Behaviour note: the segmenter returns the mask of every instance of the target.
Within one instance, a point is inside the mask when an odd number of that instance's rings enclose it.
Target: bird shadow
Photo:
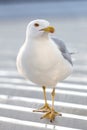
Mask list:
[[[45,124],[45,129],[46,129],[56,130],[56,127],[59,125],[58,120],[56,117],[55,120],[51,122],[47,119],[42,119],[42,121],[41,122]]]

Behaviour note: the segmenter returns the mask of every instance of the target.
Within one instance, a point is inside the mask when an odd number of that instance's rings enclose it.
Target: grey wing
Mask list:
[[[61,52],[63,57],[72,65],[72,62],[71,55],[68,51],[63,41],[60,40],[54,37],[51,37],[51,38],[55,43]]]

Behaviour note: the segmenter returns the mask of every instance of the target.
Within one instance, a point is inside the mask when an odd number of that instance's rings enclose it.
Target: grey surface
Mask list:
[[[17,3],[15,4],[20,3],[25,3],[26,1],[26,3],[39,2],[53,2],[51,1],[58,2],[62,2],[60,1],[64,2],[71,1],[69,2],[76,1],[83,1],[83,2],[87,0],[43,0],[45,1],[39,0],[0,0],[0,3],[5,4],[9,4],[13,3],[11,4]]]
[[[83,17],[87,16],[87,1],[78,1],[80,2],[76,1],[74,2],[72,1],[70,1],[65,2],[42,2],[28,3],[12,4],[0,4],[0,18],[6,18],[8,19],[9,17],[14,18],[18,18],[18,17],[22,18],[26,18],[27,19],[31,17],[32,18],[36,18],[38,17],[43,18],[47,19],[45,18],[51,17],[51,19],[54,18],[62,18],[62,17],[66,19],[67,18],[77,17],[77,18],[81,16],[82,14],[82,18]]]
[[[87,11],[87,2],[82,3],[74,2],[70,3],[70,2],[65,3],[61,3],[56,6],[57,3],[47,3],[46,8],[45,4],[38,3],[40,4],[34,4],[29,5],[25,4],[13,5],[0,5],[0,130],[47,130],[51,129],[56,130],[73,130],[78,129],[87,130],[87,15],[86,17]],[[43,105],[44,101],[43,100],[43,95],[42,90],[39,86],[32,83],[23,79],[18,73],[16,69],[16,58],[18,51],[25,39],[25,33],[28,22],[38,17],[41,18],[45,18],[50,21],[52,25],[56,27],[55,35],[64,41],[65,41],[68,48],[72,53],[75,50],[76,54],[72,56],[73,61],[74,65],[74,70],[72,75],[63,82],[58,84],[56,88],[55,106],[56,110],[62,113],[63,117],[56,117],[56,119],[52,124],[47,120],[39,120],[43,113],[33,113],[32,110],[37,108]],[[47,91],[47,96],[49,104],[51,105],[51,91],[50,87]],[[41,12],[38,9],[37,11],[38,7],[46,9]],[[32,7],[36,9],[36,11],[32,11]],[[52,7],[53,4],[53,8],[47,8]]]

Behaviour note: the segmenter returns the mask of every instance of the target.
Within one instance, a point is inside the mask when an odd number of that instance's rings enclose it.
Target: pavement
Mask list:
[[[0,5],[0,130],[57,130],[87,130],[87,14],[87,1],[83,2],[61,2],[57,3],[53,2],[43,3],[33,3],[29,4],[25,3],[20,4]],[[19,49],[23,43],[25,39],[25,33],[28,22],[37,18],[44,18],[50,21],[52,25],[56,27],[55,35],[61,39],[65,41],[68,48],[71,52],[76,52],[76,54],[72,55],[73,62],[74,66],[73,67],[73,71],[72,75],[62,82],[56,86],[56,91],[55,106],[56,110],[62,113],[62,117],[56,117],[55,122],[51,123],[47,120],[41,120],[42,113],[33,113],[32,110],[39,107],[44,104],[42,90],[39,86],[34,84],[29,81],[24,80],[24,78],[19,75],[16,68],[16,57]],[[50,94],[52,89],[47,89],[47,96],[49,104],[51,104],[51,98]]]

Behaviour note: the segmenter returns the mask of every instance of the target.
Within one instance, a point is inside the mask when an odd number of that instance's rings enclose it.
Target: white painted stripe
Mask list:
[[[7,85],[9,84],[3,85],[3,83],[0,87],[1,88],[6,88],[18,90],[21,90],[25,91],[23,90],[27,91],[25,90],[29,91],[42,92],[42,88],[40,87],[35,87],[31,85],[31,87],[29,84],[29,88],[27,85],[27,87],[19,85],[13,85],[15,84],[9,85],[11,84]],[[87,97],[87,92],[80,92],[68,90],[60,90],[56,89],[56,93],[59,94],[71,95],[78,96]],[[53,90],[49,88],[48,87],[46,91],[49,92],[51,92]]]
[[[27,81],[26,83],[25,81],[25,85],[21,85],[20,83],[18,84],[19,83],[15,84],[7,83],[2,84],[4,83],[0,83],[0,88],[8,88],[15,89],[16,86],[16,89],[23,89],[24,91],[24,87],[26,91],[28,88],[28,86],[33,85],[33,86],[37,86],[37,85],[31,82]],[[69,83],[63,82],[65,83],[58,83],[56,87],[58,88],[69,89],[83,90],[87,90],[87,85],[82,85]],[[22,82],[24,83],[24,81]]]
[[[82,85],[69,83],[59,83],[57,86],[58,88],[71,89],[83,90],[87,90],[87,85]]]
[[[72,114],[62,113],[62,116],[68,118],[78,119],[83,120],[87,120],[87,116],[83,116]]]
[[[0,77],[0,82],[3,83],[8,83],[6,82],[13,83],[28,83],[28,81],[21,79],[15,78],[13,78],[9,79],[11,78],[6,78]]]
[[[31,98],[22,97],[14,96],[9,97],[9,95],[0,95],[0,100],[10,100],[14,101],[12,100],[19,101],[20,101],[32,103],[43,104],[44,102],[44,100]],[[87,110],[87,105],[83,105],[71,103],[68,103],[55,101],[55,106],[60,106],[64,107],[73,108],[80,109]],[[48,100],[48,103],[51,104],[51,102],[52,101]]]
[[[0,117],[0,121],[3,122],[5,122],[13,124],[21,125],[25,126],[29,126],[34,127],[43,128],[48,129],[46,128],[50,129],[54,130],[52,129],[59,130],[57,129],[66,130],[80,130],[82,129],[77,129],[66,127],[59,126],[53,125],[55,124],[49,125],[47,124],[34,122],[22,120],[12,118],[4,117]]]
[[[16,83],[21,82],[21,83],[23,82],[26,83],[31,81],[24,80],[20,78],[11,78],[11,81],[10,78],[6,77],[0,77],[0,82],[9,82]],[[83,76],[78,77],[74,75],[75,76],[70,76],[70,77],[64,80],[64,81],[68,81],[66,82],[70,81],[75,82],[79,82],[77,83],[81,82],[84,83],[82,82],[87,83],[87,76],[83,78],[81,77]],[[8,75],[7,74],[7,76],[8,76]]]
[[[3,109],[12,110],[17,111],[28,112],[29,113],[30,111],[32,114],[34,109],[35,111],[35,108],[31,108],[25,107],[21,106],[23,107],[19,106],[12,105],[4,104],[0,104],[0,108]],[[62,116],[67,118],[78,119],[83,120],[87,120],[87,116],[82,116],[73,114],[63,113],[62,112]],[[39,114],[41,114],[40,112]]]
[[[87,73],[87,65],[75,65],[74,68],[74,70],[80,71],[78,70],[82,71],[86,71]]]
[[[18,72],[17,71],[9,70],[0,70],[0,76],[17,76],[18,74]]]
[[[87,83],[87,76],[83,78],[82,77],[81,75],[80,77],[74,76],[71,76],[65,80],[67,81],[78,82],[82,82],[83,84],[83,82]]]
[[[13,110],[17,111],[28,112],[32,112],[35,108],[34,109],[26,107],[23,107],[15,105],[2,104],[0,104],[0,108],[3,109]]]

